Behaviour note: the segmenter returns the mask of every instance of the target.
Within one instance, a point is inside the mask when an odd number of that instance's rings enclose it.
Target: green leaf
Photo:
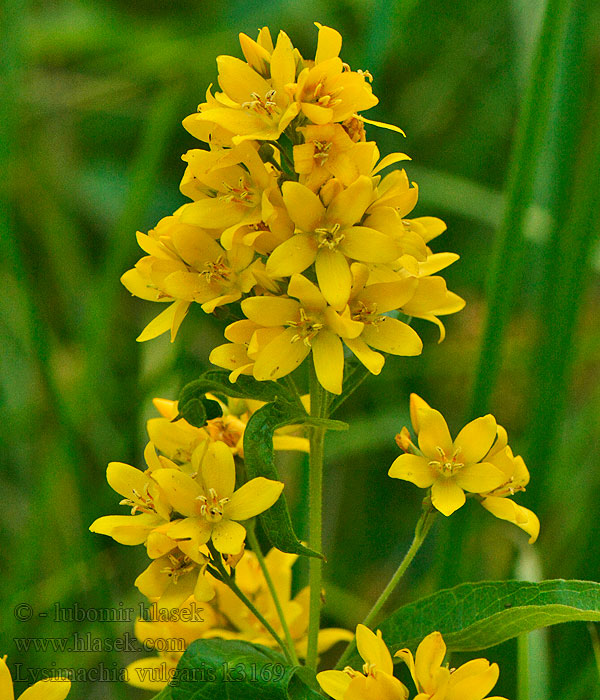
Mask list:
[[[318,700],[323,697],[309,688],[298,673],[301,669],[295,666],[289,666],[281,655],[266,647],[236,640],[202,639],[194,642],[188,647],[178,665],[174,676],[169,685],[155,700],[231,700],[235,698],[250,700]]]
[[[345,373],[342,390],[341,394],[333,399],[329,407],[329,415],[333,414],[354,392],[371,373],[361,364],[357,362],[348,365]]]
[[[180,414],[185,417],[187,411],[194,412],[194,402],[204,399],[204,395],[208,392],[213,393],[221,393],[233,398],[248,398],[267,402],[271,402],[281,398],[302,407],[297,403],[293,394],[285,386],[273,381],[266,381],[260,382],[251,377],[243,375],[234,383],[230,383],[228,372],[217,370],[209,370],[201,375],[198,379],[186,384],[180,392],[178,404]]]
[[[249,479],[261,476],[270,479],[281,480],[274,463],[273,448],[273,433],[280,427],[306,422],[310,419],[306,414],[302,415],[297,405],[279,401],[275,403],[268,403],[251,416],[244,433],[244,455],[246,470]],[[294,532],[285,496],[283,492],[277,502],[265,512],[258,516],[271,545],[285,552],[321,558],[321,554],[304,546]]]
[[[440,631],[449,649],[455,651],[473,651],[487,648],[533,630],[563,622],[600,620],[600,583],[559,579],[535,583],[519,581],[466,583],[437,593],[400,608],[378,626],[386,643],[393,652],[405,647],[414,649],[424,637],[433,631]]]
[[[221,408],[216,401],[209,399],[203,395],[198,398],[192,398],[186,401],[175,420],[183,418],[192,425],[199,428],[204,426],[208,420],[219,417],[222,413]]]

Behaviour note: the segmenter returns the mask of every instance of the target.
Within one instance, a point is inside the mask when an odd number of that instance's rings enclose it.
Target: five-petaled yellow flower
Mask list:
[[[418,693],[414,700],[507,700],[498,696],[486,697],[496,684],[499,676],[498,664],[490,664],[485,658],[472,660],[455,669],[451,670],[442,665],[446,651],[446,646],[440,633],[436,631],[427,636],[419,645],[414,658],[409,648],[400,650],[395,655],[407,663]]]
[[[413,425],[418,437],[418,454],[405,453],[396,458],[389,471],[389,476],[409,481],[421,488],[431,488],[431,498],[434,507],[448,517],[465,503],[465,492],[480,493],[492,491],[506,481],[504,473],[492,463],[484,460],[497,436],[497,425],[493,416],[489,414],[471,422],[464,427],[453,442],[446,422],[441,413],[430,407],[414,393],[411,397],[411,416]]]
[[[322,689],[335,700],[408,700],[408,690],[393,674],[393,663],[391,655],[382,638],[381,632],[374,633],[366,626],[359,624],[356,630],[356,642],[357,648],[364,662],[362,673],[349,667],[341,671],[329,670],[317,674],[317,679]]]
[[[161,469],[154,474],[154,478],[163,490],[175,511],[184,516],[183,520],[173,521],[166,532],[167,536],[177,541],[186,540],[198,550],[210,540],[219,552],[227,554],[237,554],[242,548],[246,534],[244,526],[239,523],[255,516],[272,506],[279,497],[283,488],[283,483],[260,477],[250,480],[235,491],[235,468],[233,454],[224,442],[212,442],[208,446],[200,467],[199,479],[176,469]]]

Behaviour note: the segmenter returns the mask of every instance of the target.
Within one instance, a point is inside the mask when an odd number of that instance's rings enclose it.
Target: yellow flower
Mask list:
[[[415,406],[412,412],[414,429],[417,434],[419,449],[417,454],[402,454],[394,461],[389,471],[389,476],[409,481],[421,488],[430,488],[433,506],[448,517],[465,503],[465,491],[476,493],[491,491],[504,483],[505,477],[502,471],[491,462],[483,461],[496,439],[497,427],[494,417],[490,414],[472,421],[464,427],[453,442],[443,415],[431,408],[415,395],[410,400]]]
[[[491,664],[485,659],[472,660],[455,669],[451,670],[442,665],[446,651],[446,646],[440,633],[434,631],[419,644],[414,659],[410,649],[401,649],[395,655],[407,663],[418,693],[414,700],[483,700],[496,684],[499,676],[498,664]],[[486,698],[486,700],[507,700],[498,696]]]
[[[299,128],[298,131],[304,135],[305,143],[294,146],[293,153],[295,170],[300,176],[300,182],[316,192],[330,177],[336,177],[346,186],[350,185],[360,174],[357,167],[348,152],[354,149],[355,144],[341,124],[326,124],[324,125],[312,125]]]
[[[119,503],[131,508],[131,515],[113,515],[100,517],[93,522],[89,529],[93,532],[110,536],[121,544],[130,545],[145,544],[150,558],[158,558],[175,547],[176,543],[165,535],[165,526],[169,525],[171,508],[162,491],[153,477],[156,471],[169,466],[177,466],[164,458],[162,463],[156,454],[153,446],[150,442],[144,452],[149,468],[144,472],[132,466],[118,462],[109,463],[107,470],[107,480],[110,486],[125,498]]]
[[[382,638],[380,630],[375,634],[364,625],[358,624],[356,631],[356,642],[358,650],[364,661],[362,674],[347,666],[343,671],[324,671],[317,674],[317,679],[322,689],[335,700],[408,700],[408,690],[398,679],[393,676],[393,662],[389,651]]]
[[[144,645],[146,649],[155,648],[160,656],[138,659],[127,666],[127,681],[130,685],[158,692],[172,679],[178,663],[186,648],[194,641],[203,637],[212,628],[221,622],[221,618],[210,604],[203,602],[200,608],[193,598],[190,598],[178,608],[177,614],[173,615],[171,611],[162,609],[154,602],[149,608],[149,616],[145,619],[137,619],[135,625],[135,635]]]
[[[359,224],[373,196],[372,182],[367,176],[361,176],[348,187],[335,196],[326,208],[318,196],[307,187],[297,182],[285,182],[282,187],[283,197],[290,216],[296,225],[297,233],[277,247],[270,256],[266,264],[267,273],[273,277],[283,277],[302,272],[314,263],[318,284],[327,302],[336,309],[341,310],[347,303],[350,293],[352,280],[348,258],[364,262],[377,263],[391,262],[398,257],[400,251],[393,238],[371,228]]]
[[[197,428],[183,419],[175,420],[179,413],[177,401],[159,398],[152,400],[162,417],[150,419],[147,423],[147,430],[151,441],[165,456],[183,463],[190,463],[195,449],[206,441],[221,441],[230,447],[232,454],[244,458],[243,439],[247,422],[255,411],[264,406],[265,402],[250,400],[228,400],[227,405],[211,394],[206,397],[218,402],[223,412],[222,416],[208,420],[205,427]],[[299,429],[291,427],[277,429],[274,436],[273,445],[275,450],[296,450],[308,452],[309,446],[308,439],[295,434],[288,434]]]
[[[48,678],[37,682],[32,686],[28,688],[19,696],[21,700],[64,700],[67,696],[71,687],[71,681],[67,679],[58,677],[54,678]],[[14,694],[12,678],[6,663],[6,656],[0,658],[0,698],[3,700],[14,700]]]
[[[137,620],[135,630],[137,638],[160,651],[160,656],[141,659],[128,666],[130,684],[158,691],[171,679],[183,650],[180,646],[174,647],[169,641],[183,642],[185,647],[197,639],[217,638],[243,640],[277,649],[277,644],[260,622],[225,584],[215,580],[216,596],[209,605],[202,604],[201,621],[184,614],[187,610],[194,611],[192,598],[179,608],[176,620],[159,619],[157,604],[151,605],[151,620]],[[306,654],[309,613],[309,588],[304,588],[292,599],[292,568],[298,557],[272,548],[265,557],[265,563],[277,592],[298,655],[303,658]],[[279,635],[283,636],[282,626],[261,567],[254,552],[247,550],[236,568],[236,583],[257,609],[269,622]],[[318,650],[322,654],[339,641],[349,641],[354,637],[350,631],[338,628],[319,629]]]
[[[341,315],[328,304],[318,287],[300,274],[292,275],[287,293],[297,299],[278,297],[252,297],[242,301],[242,309],[249,320],[234,323],[227,330],[225,336],[235,341],[232,345],[219,346],[211,352],[210,361],[220,366],[233,370],[230,380],[235,381],[240,372],[251,373],[259,381],[278,379],[295,370],[311,352],[319,382],[329,391],[337,394],[341,393],[344,364],[342,338],[355,338],[362,332],[364,325],[351,319],[348,308]]]
[[[325,124],[333,122],[342,122],[354,116],[356,112],[368,109],[376,105],[379,100],[373,95],[366,73],[350,71],[339,57],[342,41],[341,35],[336,31],[328,27],[317,25],[319,29],[318,44],[314,64],[303,69],[298,76],[297,83],[294,87],[295,99],[299,104],[304,115],[314,124]]]
[[[406,356],[417,355],[421,353],[423,345],[418,335],[411,327],[399,320],[383,314],[396,309],[402,308],[413,295],[417,285],[417,279],[410,278],[389,282],[365,285],[370,273],[365,265],[352,264],[353,285],[349,303],[351,318],[364,324],[364,329],[357,338],[344,340],[345,343],[372,374],[379,374],[385,361],[383,356],[370,348],[393,354]]]
[[[219,85],[223,92],[213,96],[207,91],[207,102],[200,105],[197,114],[191,115],[184,120],[183,125],[194,136],[209,143],[217,128],[218,141],[225,141],[227,132],[230,136],[230,143],[238,144],[246,140],[276,140],[299,112],[300,105],[291,98],[290,87],[295,81],[297,61],[300,57],[285,32],[280,32],[274,49],[268,29],[263,28],[256,43],[243,34],[239,38],[247,62],[230,56],[219,56],[217,60]]]
[[[158,607],[168,609],[177,608],[192,596],[199,602],[205,602],[211,600],[214,596],[214,590],[205,575],[209,559],[197,546],[189,542],[179,542],[179,548],[174,550],[152,561],[150,565],[136,579],[134,583],[141,593],[150,599],[157,601]]]
[[[483,494],[482,506],[498,518],[512,522],[530,535],[529,543],[534,543],[539,535],[540,523],[536,515],[530,510],[516,503],[509,497],[520,491],[525,491],[525,487],[529,482],[529,473],[522,457],[513,455],[511,448],[507,444],[506,430],[498,425],[498,439],[486,459],[497,467],[503,472],[505,479],[503,484],[488,493]]]
[[[249,481],[235,491],[235,468],[233,454],[224,442],[213,442],[207,448],[200,466],[200,481],[177,469],[162,469],[155,473],[154,477],[164,491],[174,510],[185,516],[182,520],[173,522],[166,532],[169,537],[177,541],[181,549],[181,540],[188,540],[190,546],[197,550],[211,539],[216,549],[221,553],[236,554],[242,549],[246,534],[245,528],[238,521],[252,518],[272,506],[279,497],[284,485],[280,482],[258,477]]]

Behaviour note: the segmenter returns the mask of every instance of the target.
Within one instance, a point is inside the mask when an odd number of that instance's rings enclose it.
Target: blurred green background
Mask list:
[[[383,153],[403,149],[414,158],[406,170],[421,187],[417,214],[442,216],[450,229],[432,248],[457,252],[462,259],[446,272],[450,288],[467,298],[467,309],[449,320],[447,341],[437,346],[437,330],[420,321],[414,324],[426,342],[421,358],[389,358],[381,375],[367,380],[337,416],[351,423],[350,434],[333,434],[328,443],[325,498],[327,622],[354,626],[381,590],[409,544],[423,493],[409,483],[388,481],[386,471],[397,453],[393,437],[408,420],[408,394],[414,390],[446,414],[454,431],[475,414],[491,410],[529,466],[533,482],[519,502],[537,511],[543,525],[540,540],[530,548],[523,533],[471,504],[438,524],[393,600],[392,606],[462,581],[501,578],[600,578],[599,518],[600,366],[598,207],[599,178],[600,6],[592,1],[552,1],[539,43],[544,4],[538,0],[405,0],[401,2],[347,0],[259,3],[251,0],[102,2],[94,0],[40,2],[4,0],[0,17],[2,56],[0,115],[0,277],[5,300],[0,309],[0,442],[2,645],[11,669],[43,668],[120,669],[135,656],[113,652],[18,651],[12,638],[70,637],[76,632],[113,640],[133,626],[53,621],[53,603],[86,608],[136,605],[141,598],[132,581],[147,563],[143,548],[127,548],[87,530],[98,515],[124,512],[105,480],[105,465],[113,459],[141,466],[152,396],[176,397],[181,386],[207,367],[208,352],[221,341],[222,323],[193,308],[173,346],[163,337],[140,346],[133,339],[156,312],[156,306],[130,297],[118,279],[140,256],[134,231],[146,230],[185,201],[177,187],[184,168],[179,155],[198,144],[181,126],[181,119],[195,110],[216,75],[216,55],[240,55],[237,33],[284,29],[306,57],[316,45],[315,19],[343,33],[343,60],[371,72],[380,104],[366,116],[399,124],[408,136],[370,129]],[[598,698],[599,679],[590,633],[582,623],[531,635],[531,700]],[[137,699],[151,695],[120,683],[76,683],[70,698]],[[485,653],[502,666],[496,694],[517,698],[515,641]],[[302,462],[291,456],[281,462],[301,528]],[[12,612],[19,602],[32,605],[33,619],[22,623]]]

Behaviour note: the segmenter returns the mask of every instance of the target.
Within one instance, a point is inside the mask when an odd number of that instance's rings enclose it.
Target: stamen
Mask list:
[[[344,239],[344,234],[340,232],[340,224],[336,223],[333,227],[329,228],[322,227],[314,230],[317,235],[318,248],[326,247],[330,250],[334,250]]]

